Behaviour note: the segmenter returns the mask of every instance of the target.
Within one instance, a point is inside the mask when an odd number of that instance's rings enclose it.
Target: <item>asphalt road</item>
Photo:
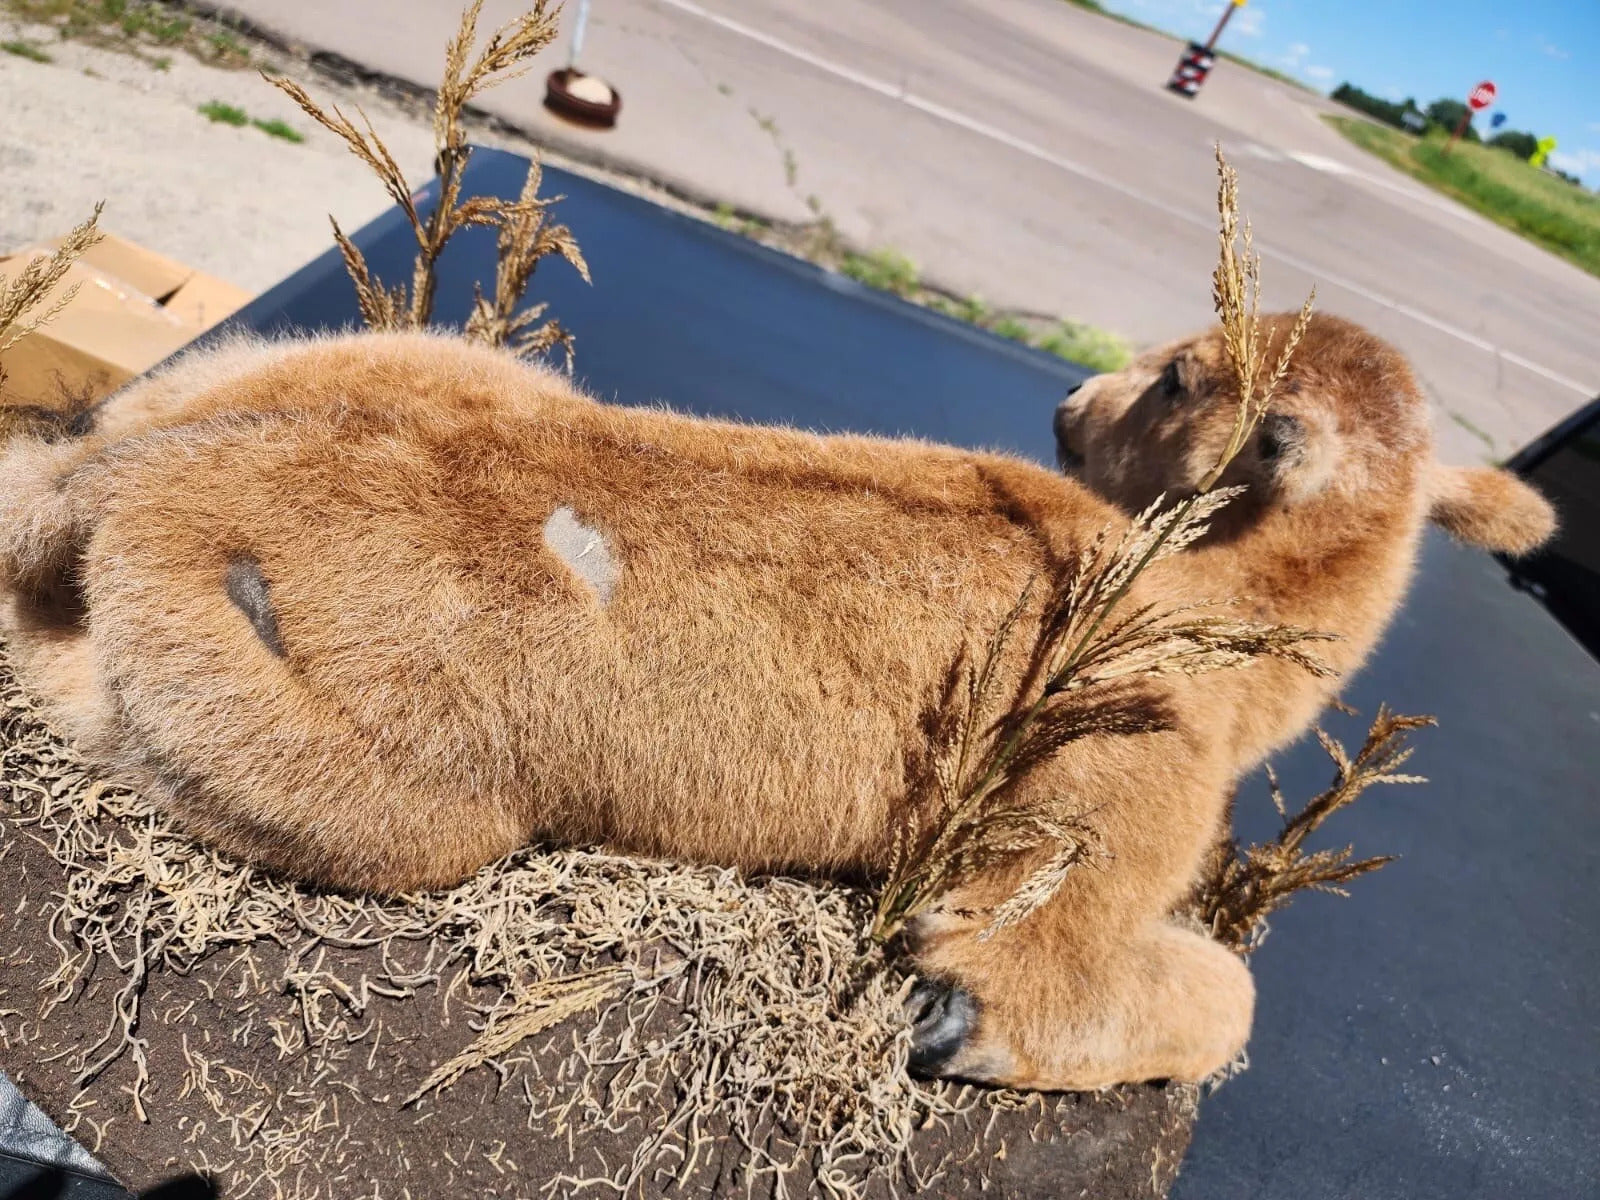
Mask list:
[[[1460,462],[1507,454],[1600,389],[1592,332],[1600,325],[1600,282],[1443,199],[1351,146],[1318,119],[1331,103],[1224,62],[1196,102],[1162,90],[1177,43],[1052,0],[611,0],[595,5],[581,65],[614,81],[625,99],[620,127],[611,133],[588,133],[556,121],[540,108],[544,70],[565,63],[564,41],[526,76],[485,97],[485,107],[570,153],[630,169],[688,193],[780,220],[803,221],[825,212],[851,241],[905,251],[931,279],[1002,305],[1089,320],[1148,345],[1210,321],[1209,272],[1214,259],[1212,142],[1220,139],[1242,173],[1245,203],[1260,238],[1269,307],[1294,308],[1314,283],[1322,306],[1377,328],[1408,352],[1437,408],[1441,453]],[[316,7],[293,0],[231,0],[229,7],[264,30],[416,83],[434,84],[458,0],[352,0]],[[515,13],[516,0],[489,0],[486,23]]]

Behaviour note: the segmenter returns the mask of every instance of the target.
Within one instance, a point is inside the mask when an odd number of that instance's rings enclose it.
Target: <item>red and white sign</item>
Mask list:
[[[1467,102],[1470,109],[1475,112],[1484,110],[1494,103],[1497,93],[1496,85],[1491,81],[1486,80],[1477,85],[1470,93]]]

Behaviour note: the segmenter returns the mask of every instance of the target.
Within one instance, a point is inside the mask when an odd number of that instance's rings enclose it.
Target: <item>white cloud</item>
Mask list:
[[[1204,39],[1222,14],[1218,0],[1127,0],[1127,7],[1141,19],[1179,34]],[[1254,1],[1233,12],[1224,35],[1225,40],[1238,36],[1261,37],[1265,11]]]
[[[1572,151],[1552,151],[1548,160],[1551,165],[1573,174],[1584,175],[1591,171],[1600,170],[1600,150],[1583,148]]]
[[[1295,43],[1289,46],[1281,61],[1286,65],[1292,67],[1299,66],[1310,54],[1310,46],[1304,43]]]
[[[1560,60],[1566,60],[1571,57],[1570,53],[1548,41],[1541,38],[1539,44],[1540,51],[1550,57]]]
[[[1306,76],[1320,83],[1330,82],[1335,75],[1334,68],[1318,65],[1310,65],[1303,70]]]
[[[1229,24],[1229,31],[1248,37],[1260,37],[1266,14],[1260,7],[1245,6],[1237,11]]]

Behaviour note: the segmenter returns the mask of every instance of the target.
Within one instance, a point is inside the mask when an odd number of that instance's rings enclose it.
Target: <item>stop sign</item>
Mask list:
[[[1468,104],[1472,111],[1480,111],[1490,106],[1495,100],[1497,93],[1496,85],[1491,81],[1486,80],[1477,85],[1470,93],[1468,99]]]

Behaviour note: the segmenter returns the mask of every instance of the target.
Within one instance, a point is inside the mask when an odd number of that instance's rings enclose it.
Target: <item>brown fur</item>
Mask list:
[[[1435,467],[1429,479],[1430,518],[1457,539],[1477,545],[1488,546],[1510,555],[1526,555],[1550,539],[1556,530],[1556,514],[1544,498],[1504,471],[1490,468],[1458,469]]]
[[[58,446],[23,441],[0,460],[0,579],[17,670],[83,748],[161,801],[191,831],[234,854],[334,886],[396,891],[447,884],[535,837],[744,866],[869,876],[883,867],[921,714],[961,645],[988,633],[1033,576],[1160,491],[1191,487],[1230,419],[1216,337],[1207,334],[1086,385],[1057,418],[1070,450],[1086,456],[1089,486],[1013,459],[904,441],[807,435],[592,404],[557,376],[482,350],[413,335],[227,348],[114,400],[89,439]],[[1033,1087],[1087,1087],[1153,1077],[1201,1078],[1231,1060],[1248,1036],[1254,987],[1237,957],[1167,918],[1194,880],[1235,778],[1306,727],[1330,688],[1285,664],[1261,664],[1166,686],[1171,732],[1078,742],[1027,781],[1039,797],[1072,795],[1093,818],[1115,860],[1106,870],[1074,872],[1058,898],[1023,925],[980,941],[981,922],[941,915],[914,930],[923,965],[976,995],[980,1021],[946,1069],[955,1074]],[[1355,326],[1319,317],[1301,351],[1270,454],[1252,444],[1231,475],[1253,486],[1207,541],[1145,574],[1131,603],[1249,596],[1257,616],[1336,632],[1335,666],[1356,667],[1402,596],[1435,482],[1422,400],[1401,358]],[[603,534],[622,573],[608,601],[545,540],[544,522],[562,507]],[[1017,882],[1015,870],[978,883],[954,907],[993,905]],[[1170,361],[1182,363],[1178,393],[1158,386]]]

